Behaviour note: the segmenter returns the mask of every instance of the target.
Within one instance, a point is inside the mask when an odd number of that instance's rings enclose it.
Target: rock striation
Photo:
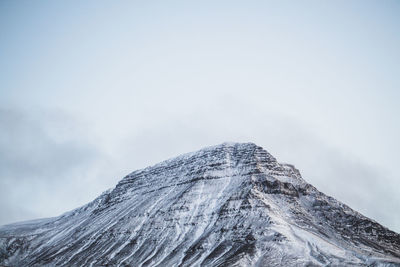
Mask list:
[[[7,266],[400,266],[400,235],[371,220],[331,197],[325,195],[303,180],[298,170],[291,165],[280,163],[264,149],[252,143],[225,143],[174,158],[144,169],[135,171],[123,178],[114,189],[107,191],[88,204],[58,217],[12,224],[0,227],[0,265]]]

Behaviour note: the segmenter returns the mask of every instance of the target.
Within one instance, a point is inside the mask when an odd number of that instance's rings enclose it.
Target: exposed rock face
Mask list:
[[[9,225],[0,228],[0,265],[21,266],[302,266],[342,266],[346,265],[385,266],[400,266],[400,235],[367,218],[334,199],[323,194],[302,179],[299,172],[291,165],[281,164],[265,150],[251,143],[239,144],[235,143],[206,148],[197,152],[184,155],[132,173],[122,179],[114,189],[106,192],[89,204],[58,217]]]

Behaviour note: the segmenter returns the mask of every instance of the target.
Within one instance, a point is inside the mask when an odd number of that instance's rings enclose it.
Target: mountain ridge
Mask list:
[[[355,211],[344,204],[320,192],[301,177],[300,173],[293,165],[280,163],[264,149],[252,143],[224,143],[179,156],[131,173],[120,180],[114,189],[106,191],[93,201],[79,208],[54,218],[0,227],[0,264],[35,266],[133,266],[274,266],[303,265],[323,266],[328,265],[367,265],[400,266],[400,235]]]

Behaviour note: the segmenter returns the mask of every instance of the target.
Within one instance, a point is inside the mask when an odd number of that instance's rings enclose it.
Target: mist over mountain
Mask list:
[[[105,192],[90,203],[58,217],[11,224],[0,227],[0,265],[9,266],[328,266],[400,266],[400,235],[386,228],[331,197],[327,196],[305,181],[293,165],[280,163],[264,149],[252,143],[225,143],[173,158],[150,167],[132,172],[121,180],[116,187]]]

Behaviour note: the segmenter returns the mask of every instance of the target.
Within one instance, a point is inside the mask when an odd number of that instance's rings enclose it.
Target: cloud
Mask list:
[[[67,115],[55,110],[50,111],[30,112],[12,109],[1,109],[0,114],[0,208],[0,224],[14,221],[46,216],[72,208],[72,204],[77,204],[77,200],[73,194],[74,189],[86,183],[90,170],[98,159],[99,151],[87,141],[73,133],[76,129],[72,121]]]

